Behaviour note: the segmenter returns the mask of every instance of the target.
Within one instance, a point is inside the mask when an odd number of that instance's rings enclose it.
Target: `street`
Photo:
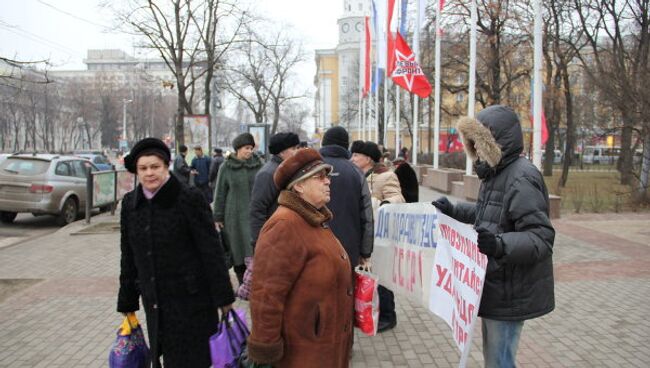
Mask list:
[[[57,231],[61,227],[56,223],[57,217],[48,215],[38,216],[33,216],[32,214],[24,213],[17,216],[13,223],[10,224],[0,223],[0,248],[4,248],[10,246],[23,242],[27,240],[31,240]]]

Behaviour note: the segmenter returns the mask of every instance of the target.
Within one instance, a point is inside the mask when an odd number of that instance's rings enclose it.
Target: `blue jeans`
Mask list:
[[[484,359],[486,368],[512,368],[516,367],[516,355],[519,341],[524,321],[501,321],[482,318],[483,350]]]

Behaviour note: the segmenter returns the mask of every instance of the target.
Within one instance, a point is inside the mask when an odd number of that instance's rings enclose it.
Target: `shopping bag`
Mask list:
[[[144,368],[150,366],[150,354],[148,346],[146,344],[142,329],[134,313],[129,313],[125,318],[117,333],[117,337],[111,347],[109,354],[109,368]]]
[[[211,357],[213,368],[233,368],[242,366],[241,358],[246,348],[246,340],[250,332],[246,324],[244,309],[238,309],[237,311],[231,310],[224,316],[219,324],[218,329],[216,334],[210,337],[209,342]]]
[[[371,336],[376,335],[377,331],[379,316],[378,277],[367,270],[357,267],[355,271],[355,327],[357,327],[365,334]]]
[[[244,274],[242,284],[238,287],[237,291],[237,295],[240,299],[245,300],[249,300],[250,292],[252,286],[253,270],[254,264],[253,257],[245,257],[244,260],[246,266],[246,270]]]

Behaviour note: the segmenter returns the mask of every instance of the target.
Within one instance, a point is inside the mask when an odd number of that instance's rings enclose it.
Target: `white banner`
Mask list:
[[[488,258],[479,252],[476,244],[477,234],[470,225],[463,224],[437,211],[435,207],[428,203],[411,203],[409,204],[388,204],[380,207],[375,220],[374,250],[372,256],[373,270],[379,277],[379,282],[393,291],[401,297],[405,297],[443,318],[452,329],[453,338],[461,353],[461,368],[465,365],[471,342],[472,333],[478,312]]]
[[[460,367],[464,367],[471,347],[471,341],[478,312],[485,276],[487,264],[487,257],[478,251],[477,242],[477,234],[471,226],[459,222],[441,213],[438,216],[438,240],[431,284],[431,289],[429,303],[429,310],[444,319],[451,328],[454,340],[461,353]]]

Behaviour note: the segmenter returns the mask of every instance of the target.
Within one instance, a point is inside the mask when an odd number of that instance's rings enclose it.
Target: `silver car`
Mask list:
[[[86,173],[87,167],[96,172],[98,170],[89,160],[78,157],[49,154],[13,154],[0,163],[0,220],[4,223],[12,223],[18,213],[30,212],[36,215],[49,214],[58,216],[60,225],[69,224],[77,219],[80,212],[85,209],[86,195]]]

